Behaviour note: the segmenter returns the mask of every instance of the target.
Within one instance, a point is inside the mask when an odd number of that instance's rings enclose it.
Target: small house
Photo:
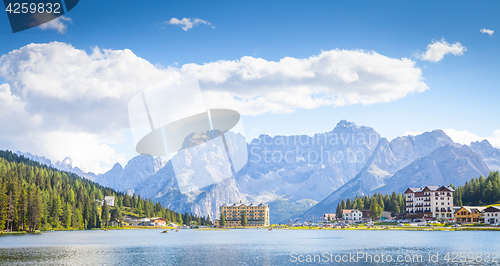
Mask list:
[[[115,202],[115,197],[113,196],[105,196],[103,200],[103,202],[106,201],[106,204],[109,206],[114,206]]]
[[[485,207],[471,206],[462,206],[459,210],[454,213],[455,218],[457,223],[484,223],[484,213]]]
[[[484,216],[485,224],[489,224],[491,225],[500,223],[500,206],[491,206],[485,209],[484,210]]]
[[[332,221],[336,219],[336,214],[334,213],[327,213],[325,214],[324,215],[324,220],[327,221],[331,220]]]
[[[343,218],[343,220],[358,221],[362,219],[362,213],[360,210],[354,209],[345,209],[347,210],[342,210]]]
[[[154,217],[156,218],[151,218],[149,224],[149,225],[154,226],[166,226],[166,219],[159,217]]]

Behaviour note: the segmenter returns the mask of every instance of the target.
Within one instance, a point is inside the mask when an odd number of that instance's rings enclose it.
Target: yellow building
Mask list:
[[[270,226],[269,215],[269,205],[261,203],[257,205],[252,204],[254,203],[246,204],[239,202],[241,203],[229,204],[225,204],[220,207],[221,214],[224,214],[226,225],[230,227],[237,226],[241,226],[241,219],[244,212],[247,219],[247,226],[251,227],[266,226]]]
[[[467,206],[462,206],[455,214],[456,222],[459,223],[484,223],[484,210],[487,208],[483,207]]]

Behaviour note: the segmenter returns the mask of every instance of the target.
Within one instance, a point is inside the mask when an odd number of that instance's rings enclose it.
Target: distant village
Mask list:
[[[405,212],[396,215],[392,218],[391,212],[383,211],[379,221],[394,222],[419,222],[423,223],[431,221],[450,222],[460,224],[480,224],[500,226],[500,206],[453,206],[453,195],[455,190],[448,186],[426,186],[418,188],[409,188],[404,192],[405,196]],[[349,224],[373,221],[370,217],[370,210],[346,209],[342,211],[342,217],[337,217],[336,213],[326,213],[323,217],[323,221],[342,221]]]

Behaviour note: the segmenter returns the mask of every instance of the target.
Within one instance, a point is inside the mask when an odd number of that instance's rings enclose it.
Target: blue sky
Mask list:
[[[414,67],[421,70],[421,77],[428,89],[422,92],[410,92],[396,100],[385,101],[364,105],[359,103],[342,106],[327,105],[311,108],[296,107],[289,113],[274,113],[268,110],[260,114],[242,116],[248,139],[257,133],[276,134],[299,134],[331,131],[339,120],[345,119],[360,125],[371,126],[384,137],[391,139],[409,132],[421,132],[436,129],[452,129],[457,131],[454,140],[464,142],[471,138],[469,132],[480,138],[490,138],[496,147],[500,145],[500,135],[495,143],[494,131],[499,130],[498,113],[500,57],[498,32],[500,25],[498,1],[360,1],[118,1],[82,1],[66,15],[72,22],[62,21],[67,27],[62,34],[56,30],[35,28],[12,35],[6,13],[0,11],[0,54],[5,55],[31,43],[47,44],[55,41],[65,43],[90,55],[93,47],[115,50],[129,49],[134,55],[158,67],[180,67],[186,64],[202,65],[223,60],[238,60],[245,56],[276,62],[286,57],[301,59],[317,56],[323,51],[341,50],[374,52],[388,58],[397,59],[408,58],[415,63]],[[19,149],[60,160],[62,156],[83,157],[89,155],[63,149],[53,152],[46,147],[23,146],[15,148],[23,139],[13,137],[17,130],[25,132],[31,127],[14,126],[4,130],[4,140],[0,148]],[[120,131],[123,139],[109,141],[109,136],[92,140],[95,145],[104,143],[121,156],[100,159],[101,168],[109,167],[113,160],[123,161],[134,155],[130,137],[124,126]],[[461,55],[446,54],[437,63],[418,58],[434,42],[439,42],[443,38],[449,46],[458,43],[465,49]],[[186,31],[178,25],[164,24],[172,18],[198,18],[211,24],[199,24]],[[0,84],[10,83],[12,95],[24,95],[11,84],[14,78],[0,73]],[[39,107],[23,106],[34,118]],[[479,31],[484,28],[496,31],[491,35]],[[90,129],[82,126],[90,134],[103,135]],[[40,134],[50,135],[45,128]],[[68,118],[61,118],[60,123],[65,123]],[[84,165],[91,164],[80,158]],[[59,110],[65,112],[63,103]],[[50,82],[45,79],[35,82]],[[115,111],[123,113],[122,108]],[[33,126],[35,132],[40,128]]]

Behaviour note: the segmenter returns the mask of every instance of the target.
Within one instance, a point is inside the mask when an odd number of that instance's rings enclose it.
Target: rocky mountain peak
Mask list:
[[[355,123],[353,122],[349,122],[346,120],[342,120],[338,122],[334,130],[336,129],[343,128],[355,128],[357,127]]]

